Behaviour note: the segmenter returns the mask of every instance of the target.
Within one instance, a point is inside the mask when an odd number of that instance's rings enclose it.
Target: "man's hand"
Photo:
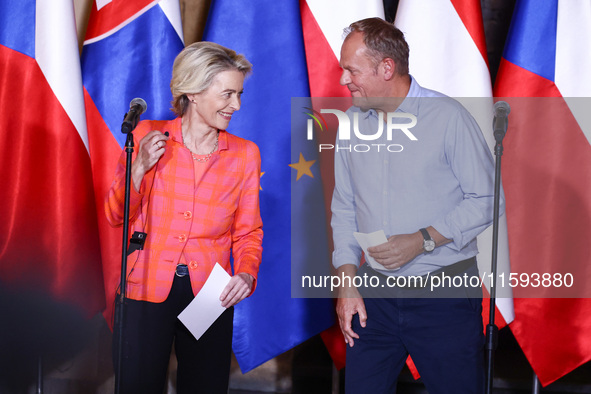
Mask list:
[[[251,293],[252,285],[254,281],[254,277],[247,273],[239,273],[232,277],[220,296],[220,300],[223,307],[228,308],[235,305],[244,299]]]
[[[356,288],[351,288],[351,289],[339,291],[339,297],[337,301],[336,311],[339,319],[339,324],[346,342],[350,347],[354,347],[354,338],[359,340],[359,335],[352,330],[351,324],[353,315],[359,312],[359,319],[362,327],[366,326],[367,315],[363,299]]]
[[[365,328],[367,317],[365,306],[363,299],[358,291],[355,287],[349,287],[345,286],[339,288],[336,309],[339,320],[339,324],[347,344],[352,347],[354,346],[354,338],[359,340],[359,335],[352,330],[351,324],[353,315],[358,313],[361,326]],[[357,269],[356,266],[347,264],[338,268],[338,275],[342,277],[344,275],[353,278]]]
[[[399,268],[413,259],[420,254],[424,252],[423,247],[423,235],[419,232],[411,234],[406,234],[396,235],[389,237],[387,242],[373,247],[368,248],[369,255],[375,259],[379,263],[388,269],[395,269]]]
[[[424,239],[421,232],[417,231],[417,233],[396,235],[389,237],[387,242],[383,244],[368,248],[369,255],[375,259],[379,263],[388,269],[397,269],[409,262],[419,255],[424,253],[423,244]],[[452,240],[445,237],[430,225],[427,230],[437,247],[450,243]]]

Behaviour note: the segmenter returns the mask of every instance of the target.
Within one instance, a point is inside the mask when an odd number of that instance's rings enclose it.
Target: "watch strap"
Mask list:
[[[419,231],[421,232],[425,241],[429,241],[432,240],[431,236],[425,228],[421,228]]]

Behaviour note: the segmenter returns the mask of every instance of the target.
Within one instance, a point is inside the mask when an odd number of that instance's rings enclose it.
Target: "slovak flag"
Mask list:
[[[589,116],[591,83],[591,2],[582,0],[517,0],[495,87],[495,96],[511,103],[508,131],[504,141],[503,172],[512,270],[528,279],[538,275],[549,275],[555,280],[571,274],[575,284],[587,288],[591,277],[591,252],[589,248],[591,211],[591,120]],[[547,298],[560,293],[569,282],[550,281],[551,287],[541,285],[534,294],[521,285],[515,288],[515,320],[510,324],[510,328],[542,384],[546,386],[591,359],[591,297],[583,291],[566,298]]]
[[[0,127],[3,131],[3,137],[0,141],[0,177],[3,183],[0,192],[0,289],[13,288],[24,293],[30,292],[75,306],[88,317],[100,311],[104,308],[104,298],[98,230],[93,190],[74,11],[72,0],[16,0],[0,2]]]
[[[143,98],[147,103],[147,111],[142,115],[142,119],[171,119],[175,116],[170,109],[172,97],[169,86],[174,58],[184,47],[182,33],[179,2],[175,0],[152,1],[148,0],[96,0],[91,13],[82,54],[82,73],[84,85],[90,147],[103,260],[103,268],[107,301],[106,319],[110,324],[116,290],[119,284],[122,238],[122,228],[115,229],[110,226],[104,214],[104,198],[111,184],[116,164],[125,143],[126,136],[120,130],[124,114],[128,111],[131,100],[137,97]],[[139,141],[135,141],[136,150],[139,146]]]

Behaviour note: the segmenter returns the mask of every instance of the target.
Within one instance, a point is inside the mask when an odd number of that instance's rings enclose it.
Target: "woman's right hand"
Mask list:
[[[165,152],[166,141],[170,138],[158,130],[153,130],[141,139],[138,153],[132,165],[132,176],[134,187],[139,193],[141,183],[144,176],[158,161]]]

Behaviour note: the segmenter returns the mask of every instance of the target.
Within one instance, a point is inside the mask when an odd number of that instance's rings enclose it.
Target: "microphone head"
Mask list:
[[[507,116],[509,114],[511,110],[510,106],[507,102],[503,101],[499,101],[494,104],[494,113],[496,114],[500,111],[498,110],[503,110]]]
[[[140,114],[144,113],[147,109],[147,103],[141,98],[135,98],[131,101],[130,105],[130,109],[136,105],[139,105],[141,108]]]

